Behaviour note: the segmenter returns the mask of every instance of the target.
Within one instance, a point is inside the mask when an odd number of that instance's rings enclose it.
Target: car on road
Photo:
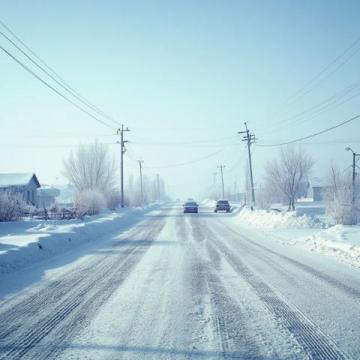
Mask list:
[[[184,211],[182,212],[187,213],[198,213],[198,209],[199,205],[194,201],[188,201],[183,205]]]
[[[214,212],[217,213],[218,211],[222,211],[229,212],[231,211],[231,207],[228,200],[218,200],[215,207]]]

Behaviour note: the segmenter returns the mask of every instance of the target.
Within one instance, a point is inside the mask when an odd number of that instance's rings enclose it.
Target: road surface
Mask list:
[[[132,228],[110,239],[74,252],[71,257],[41,264],[1,280],[19,282],[17,291],[0,299],[0,359],[273,359],[360,359],[360,272],[328,258],[283,245],[265,237],[256,231],[242,228],[237,224],[235,214],[215,214],[209,209],[201,209],[199,214],[182,214],[180,207],[171,207],[149,212]]]

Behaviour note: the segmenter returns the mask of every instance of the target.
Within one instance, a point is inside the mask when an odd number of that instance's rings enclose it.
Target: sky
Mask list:
[[[358,19],[360,5],[359,1],[266,1],[90,1],[27,1],[1,0],[0,5],[0,19],[43,60],[84,97],[130,129],[126,136],[129,141],[125,167],[126,175],[138,175],[137,159],[144,159],[144,173],[151,177],[158,173],[163,177],[172,197],[202,197],[212,187],[215,172],[219,183],[219,164],[225,165],[224,173],[225,187],[234,188],[235,181],[243,189],[247,163],[247,154],[238,131],[244,130],[245,120],[258,141],[253,147],[254,176],[257,187],[263,181],[265,164],[278,155],[279,147],[261,147],[262,144],[277,144],[311,134],[337,124],[359,114],[360,84],[359,64],[360,56],[360,31]],[[63,162],[79,145],[97,140],[106,144],[119,163],[120,151],[116,130],[102,125],[61,98],[28,73],[0,49],[0,149],[1,155],[0,172],[35,172],[42,184],[66,183],[62,174]],[[351,154],[344,150],[347,145],[360,152],[360,119],[335,130],[301,143],[301,150],[310,154],[315,161],[311,177],[324,177],[331,162],[343,169],[351,165]],[[0,35],[0,45],[40,74],[24,56]]]

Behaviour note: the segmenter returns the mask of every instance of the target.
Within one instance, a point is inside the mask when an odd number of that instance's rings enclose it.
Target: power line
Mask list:
[[[5,34],[0,30],[0,34],[36,66],[66,91],[76,98],[79,101],[91,109],[98,114],[106,118],[119,126],[121,124],[103,111],[94,105],[77,91],[72,87],[52,68],[43,60],[28,46],[2,21],[0,19],[0,23],[19,43],[49,70],[48,71],[30,56]],[[51,72],[54,76],[49,73]]]
[[[256,146],[265,147],[274,147],[292,144],[301,141],[320,135],[340,127],[351,122],[360,118],[360,115],[357,115],[334,126],[325,129],[310,135],[289,141],[281,143],[273,144],[256,144]]]
[[[314,88],[320,84],[336,72],[343,66],[353,57],[360,51],[360,47],[355,48],[355,50],[343,61],[336,67],[326,75],[322,79],[322,75],[324,74],[343,58],[355,47],[360,43],[360,36],[354,42],[339,55],[333,60],[329,63],[318,73],[309,81],[302,87],[285,101],[283,105],[294,103],[295,101],[311,92]]]
[[[332,109],[336,108],[346,103],[359,96],[360,96],[360,92],[357,92],[349,97],[345,97],[350,94],[359,87],[360,81],[357,81],[346,87],[340,91],[331,96],[317,104],[312,106],[301,112],[276,123],[275,127],[268,131],[263,132],[262,134],[268,134],[273,133],[284,128],[294,125],[298,126],[298,125],[309,121]],[[309,113],[310,117],[306,117]]]
[[[150,144],[134,141],[132,141],[132,144],[144,146],[158,147],[156,146],[165,147],[169,147],[182,148],[185,146],[178,143],[172,143],[174,144],[168,143],[170,144],[154,143]],[[220,148],[224,146],[224,144],[207,144],[209,145],[203,144],[186,144],[187,147],[196,148]],[[241,145],[238,143],[232,143],[228,145],[234,146],[239,145]]]
[[[67,92],[74,97],[83,104],[88,107],[99,115],[103,116],[104,117],[118,125],[120,124],[115,120],[93,105],[80,95],[73,90],[67,85],[59,81],[45,69],[35,61],[10,39],[2,32],[0,30],[0,35],[1,35],[7,40],[17,49],[27,58],[38,68],[42,71],[54,81],[62,88]]]
[[[109,128],[113,130],[115,129],[115,128],[104,121],[100,119],[86,110],[76,103],[63,94],[43,79],[17,58],[7,50],[1,46],[0,45],[0,49],[4,51],[6,55],[7,55],[19,65],[23,68],[33,76],[47,87],[78,109],[92,118],[96,121]]]
[[[131,142],[133,143],[139,144],[154,145],[162,145],[166,146],[169,145],[173,146],[180,145],[201,144],[205,144],[221,142],[233,139],[236,139],[236,136],[232,136],[228,137],[225,137],[216,139],[200,140],[194,140],[174,142],[166,141],[168,142],[156,142],[143,138],[138,138],[138,142],[135,137],[134,141]]]
[[[209,154],[203,157],[192,160],[185,162],[171,164],[159,166],[144,166],[144,168],[157,169],[166,168],[170,168],[183,166],[188,165],[202,161],[208,159],[217,155],[220,153],[225,151],[225,149],[224,148]]]
[[[1,142],[0,147],[4,147],[9,148],[9,147],[30,148],[41,148],[39,149],[45,148],[49,149],[54,148],[71,148],[71,149],[80,147],[84,144],[76,144],[72,145],[66,144],[50,144],[52,145],[46,144],[37,144],[39,143],[33,144],[28,144],[24,143],[16,144],[12,144]],[[99,144],[106,145],[115,145],[115,143],[99,142]]]
[[[360,143],[360,138],[355,139],[355,138],[351,139],[347,139],[335,140],[309,142],[300,143],[300,145],[332,145],[341,144],[356,143]]]

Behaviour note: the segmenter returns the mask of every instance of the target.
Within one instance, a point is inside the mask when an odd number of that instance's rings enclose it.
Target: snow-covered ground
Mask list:
[[[87,236],[89,240],[65,252],[13,273],[9,272],[0,276],[0,359],[72,360],[151,359],[157,360],[188,359],[235,359],[258,360],[286,359],[290,360],[319,359],[334,360],[357,359],[360,352],[358,315],[360,310],[360,270],[338,263],[327,257],[277,242],[255,227],[241,224],[241,217],[247,213],[215,214],[212,207],[202,208],[199,214],[183,214],[182,207],[164,207],[146,212],[136,212],[119,215],[110,214],[89,220]],[[100,235],[95,229],[105,227],[108,231]]]
[[[252,211],[247,208],[243,209],[237,216],[240,225],[255,228],[267,236],[287,245],[293,245],[297,246],[332,257],[339,261],[349,264],[356,267],[360,267],[360,226],[345,226],[341,225],[331,226],[328,223],[324,222],[323,209],[319,206],[302,206],[295,212],[283,212],[259,210]]]
[[[64,252],[69,251],[82,244],[95,241],[105,236],[109,236],[114,232],[118,233],[121,228],[125,229],[136,221],[148,208],[142,209],[136,208],[134,209],[122,209],[116,212],[111,212],[91,217],[86,217],[82,220],[78,219],[70,220],[32,220],[12,222],[0,222],[0,274],[11,272]]]

